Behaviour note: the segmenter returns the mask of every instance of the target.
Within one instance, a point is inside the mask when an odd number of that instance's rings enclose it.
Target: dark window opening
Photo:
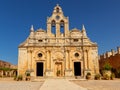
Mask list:
[[[77,76],[81,76],[81,63],[79,62],[74,62],[74,75]]]
[[[75,53],[75,55],[74,53],[75,57],[79,57],[79,53]]]
[[[38,42],[43,42],[43,40],[38,40]]]
[[[54,34],[56,34],[56,23],[53,19],[51,26],[51,32]]]
[[[55,27],[56,25],[56,23],[54,19],[52,22],[52,27]]]
[[[56,12],[59,13],[59,8],[56,8]]]
[[[60,22],[60,26],[63,27],[64,27],[64,21],[63,20]]]
[[[38,62],[37,65],[37,66],[36,70],[37,68],[36,72],[37,70],[36,75],[39,76],[43,76],[43,63],[42,62]]]
[[[56,18],[58,21],[60,18],[60,16],[57,15]]]
[[[60,23],[60,32],[63,33],[64,33],[64,23],[63,19]]]
[[[74,42],[78,42],[78,39],[74,39]]]
[[[38,57],[42,57],[43,56],[41,52],[40,54],[39,52]]]

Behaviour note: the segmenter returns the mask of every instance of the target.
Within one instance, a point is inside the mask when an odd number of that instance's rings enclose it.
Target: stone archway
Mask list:
[[[55,76],[59,77],[63,76],[63,66],[62,62],[55,62]]]
[[[74,62],[74,76],[81,76],[81,62]]]
[[[43,76],[44,65],[43,62],[37,62],[36,65],[36,75],[39,76]]]
[[[54,76],[56,77],[60,77],[64,76],[64,56],[63,52],[59,51],[55,51],[54,56],[53,54],[54,67],[53,65],[54,69]]]

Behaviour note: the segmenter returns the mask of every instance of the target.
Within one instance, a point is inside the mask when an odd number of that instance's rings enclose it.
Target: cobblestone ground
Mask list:
[[[29,82],[25,81],[0,81],[0,90],[40,90],[38,89],[42,86],[43,82],[33,82],[27,81]]]
[[[120,80],[87,80],[89,81],[85,80],[87,81],[74,80],[71,82],[73,82],[80,86],[87,88],[89,90],[120,90]]]

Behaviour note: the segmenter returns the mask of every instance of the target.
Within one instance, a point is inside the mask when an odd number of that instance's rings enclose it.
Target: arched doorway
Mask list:
[[[36,75],[39,76],[43,76],[44,65],[43,62],[37,62],[36,65]]]
[[[74,62],[74,76],[81,76],[81,62]]]
[[[55,76],[59,77],[63,76],[63,66],[62,62],[55,62]]]

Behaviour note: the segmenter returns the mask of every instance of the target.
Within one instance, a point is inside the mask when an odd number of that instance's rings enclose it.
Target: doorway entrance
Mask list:
[[[74,62],[74,75],[77,76],[81,76],[81,62]]]
[[[43,62],[37,62],[37,66],[36,64],[37,68],[36,67],[37,71],[36,69],[36,75],[39,76],[43,76]]]
[[[55,73],[57,77],[63,76],[62,75],[62,62],[56,62],[55,65]]]

